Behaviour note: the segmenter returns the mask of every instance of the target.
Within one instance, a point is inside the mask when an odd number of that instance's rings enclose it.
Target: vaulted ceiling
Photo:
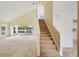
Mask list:
[[[5,2],[0,2],[0,19],[5,20],[3,21],[8,21],[13,20],[18,17],[23,15],[31,11],[31,10],[35,9],[34,2],[30,1],[32,2],[28,1],[18,1],[20,2],[16,1],[12,2],[13,1],[7,1]]]

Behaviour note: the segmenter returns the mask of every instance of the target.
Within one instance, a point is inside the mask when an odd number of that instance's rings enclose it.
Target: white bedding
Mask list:
[[[37,46],[36,41],[36,37],[34,36],[27,36],[15,35],[17,36],[8,37],[1,40],[0,41],[0,56],[5,57],[3,56],[8,57],[21,57],[32,56],[36,56],[37,54],[37,48],[36,44]]]

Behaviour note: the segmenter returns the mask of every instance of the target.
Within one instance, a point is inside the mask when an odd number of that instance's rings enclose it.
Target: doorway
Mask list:
[[[44,4],[40,3],[38,3],[37,6],[37,16],[38,20],[44,20]]]

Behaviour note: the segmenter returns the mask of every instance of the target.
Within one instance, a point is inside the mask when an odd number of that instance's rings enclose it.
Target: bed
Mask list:
[[[37,45],[36,47],[37,43],[37,38],[35,36],[31,35],[32,36],[18,35],[14,35],[16,36],[7,37],[3,39],[0,40],[0,57],[28,57],[33,56],[31,57],[36,56],[37,56]]]

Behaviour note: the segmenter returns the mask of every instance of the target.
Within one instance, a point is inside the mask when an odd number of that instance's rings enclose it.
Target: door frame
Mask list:
[[[77,55],[79,58],[79,1],[77,1]]]

